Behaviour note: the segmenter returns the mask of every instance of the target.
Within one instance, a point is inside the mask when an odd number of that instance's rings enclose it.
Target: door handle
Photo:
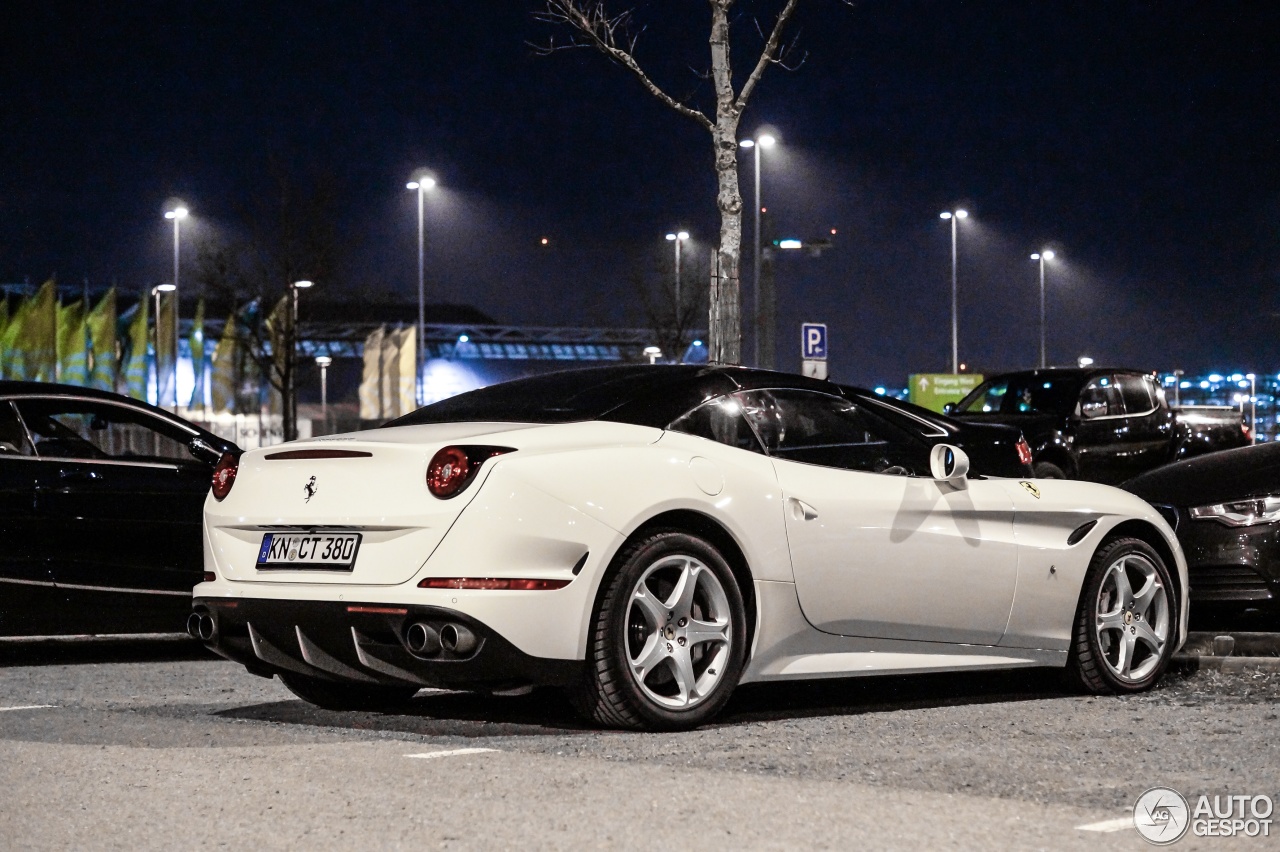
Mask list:
[[[809,521],[817,518],[818,514],[815,508],[804,502],[796,498],[790,498],[791,510],[794,518],[797,520]]]

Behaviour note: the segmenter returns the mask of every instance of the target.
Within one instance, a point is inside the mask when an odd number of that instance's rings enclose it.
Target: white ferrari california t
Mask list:
[[[739,683],[876,674],[1056,666],[1091,693],[1124,693],[1151,687],[1187,634],[1187,570],[1175,535],[1156,511],[1133,495],[1098,484],[983,476],[937,422],[874,396],[813,379],[758,370],[699,366],[621,366],[550,374],[495,385],[429,405],[380,428],[225,456],[216,473],[204,513],[205,572],[187,628],[210,648],[322,707],[388,709],[405,703],[423,686],[499,691],[527,685],[563,685],[585,717],[601,725],[651,729],[687,729],[714,717]]]

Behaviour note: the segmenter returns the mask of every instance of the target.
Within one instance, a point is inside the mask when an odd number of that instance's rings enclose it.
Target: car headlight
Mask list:
[[[1280,521],[1280,496],[1267,496],[1226,503],[1190,508],[1190,514],[1193,519],[1211,519],[1233,527],[1241,527]]]

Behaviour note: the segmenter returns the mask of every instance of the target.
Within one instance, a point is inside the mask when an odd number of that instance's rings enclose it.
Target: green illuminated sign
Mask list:
[[[909,378],[909,397],[910,402],[940,413],[946,404],[958,402],[984,380],[981,374],[912,374]]]

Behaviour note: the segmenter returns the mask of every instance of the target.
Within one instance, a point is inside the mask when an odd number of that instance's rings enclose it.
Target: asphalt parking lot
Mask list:
[[[682,734],[638,734],[584,729],[555,691],[498,697],[423,691],[406,715],[325,712],[294,699],[278,682],[258,679],[183,642],[131,642],[116,645],[0,646],[0,836],[11,849],[161,849],[252,845],[261,848],[688,848],[1148,848],[1125,820],[1142,791],[1161,784],[1189,794],[1278,794],[1280,771],[1274,741],[1280,694],[1280,673],[1251,669],[1170,674],[1152,693],[1120,699],[1075,696],[1061,691],[1054,673],[1037,671],[850,680],[743,688],[717,724]],[[1178,848],[1226,848],[1231,840],[1187,837]]]

